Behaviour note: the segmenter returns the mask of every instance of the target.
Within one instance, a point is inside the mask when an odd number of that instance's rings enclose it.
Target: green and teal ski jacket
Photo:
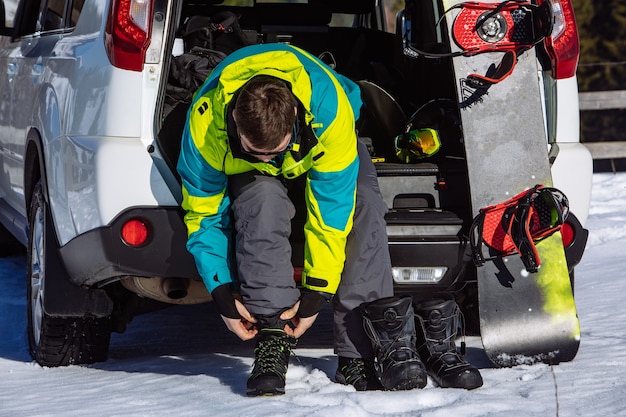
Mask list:
[[[305,199],[308,212],[305,227],[305,251],[302,284],[309,289],[334,294],[338,287],[345,259],[345,248],[347,236],[351,229],[356,197],[356,184],[359,165],[355,127],[362,104],[358,85],[336,73],[314,56],[298,48],[283,44],[263,44],[244,47],[227,56],[214,70],[194,95],[188,114],[177,168],[182,180],[183,207],[186,211],[185,220],[188,232],[187,248],[195,258],[197,268],[210,293],[219,285],[233,283],[235,276],[231,253],[232,224],[228,191],[228,176],[255,170],[267,175],[291,178],[306,175]],[[287,81],[299,103],[299,133],[291,151],[286,152],[281,164],[265,163],[241,153],[229,105],[238,91],[248,80],[257,75],[268,75]]]

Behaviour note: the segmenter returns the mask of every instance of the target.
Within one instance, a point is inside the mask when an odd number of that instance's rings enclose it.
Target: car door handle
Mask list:
[[[7,70],[7,74],[11,76],[13,76],[17,74],[18,70],[18,66],[16,62],[10,62],[12,63],[8,63]]]
[[[43,65],[38,63],[37,63],[32,66],[31,74],[34,76],[38,76],[42,74],[43,70]]]

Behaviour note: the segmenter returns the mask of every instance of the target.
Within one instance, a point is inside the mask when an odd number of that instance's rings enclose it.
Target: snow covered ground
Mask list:
[[[484,387],[474,391],[438,388],[429,383],[425,389],[405,392],[360,392],[331,382],[337,365],[330,346],[329,317],[322,318],[313,331],[303,337],[289,368],[286,395],[272,398],[246,398],[245,383],[253,359],[251,342],[243,343],[227,332],[209,305],[174,308],[136,318],[125,334],[113,334],[109,361],[92,365],[57,368],[42,368],[32,361],[27,353],[24,276],[25,260],[24,256],[0,258],[0,417],[64,416],[97,417],[130,416],[288,416],[356,416],[506,416],[626,416],[626,337],[621,334],[626,317],[626,174],[594,174],[593,201],[587,225],[591,232],[586,253],[576,272],[576,297],[582,329],[581,348],[575,360],[552,367],[542,364],[503,369],[493,368],[483,353],[479,338],[468,339],[468,359],[482,369]]]

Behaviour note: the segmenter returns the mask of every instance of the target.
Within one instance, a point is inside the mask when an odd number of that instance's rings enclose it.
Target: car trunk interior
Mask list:
[[[257,3],[254,8],[193,4],[183,4],[180,23],[191,16],[203,15],[210,16],[226,8],[239,14],[239,22],[247,37],[257,43],[284,42],[301,47],[334,66],[335,70],[357,82],[361,87],[364,104],[357,125],[358,135],[368,146],[377,170],[381,191],[389,209],[387,217],[390,242],[418,238],[422,236],[455,240],[457,250],[472,221],[463,140],[455,82],[450,58],[430,59],[414,59],[403,55],[402,22],[399,17],[396,34],[375,29],[367,12],[374,12],[375,1],[359,1],[341,2],[341,7],[330,1],[318,0],[311,4],[293,3]],[[432,8],[442,6],[435,2],[417,2],[419,10],[408,9],[414,29],[410,33],[410,41],[420,49],[435,52],[449,52],[448,34],[443,24],[436,29],[436,17],[442,12]],[[429,127],[438,131],[442,143],[440,151],[433,156],[408,163],[403,162],[395,155],[394,138],[407,130],[408,125],[411,129]],[[157,139],[165,159],[174,172],[180,148],[180,140],[188,105],[179,105],[165,119]],[[300,247],[303,238],[301,233],[304,217],[301,213],[294,221],[292,236],[294,243],[293,265],[303,265]],[[333,26],[330,19],[339,11],[348,15],[363,13],[352,27]],[[455,252],[461,265],[465,254]]]

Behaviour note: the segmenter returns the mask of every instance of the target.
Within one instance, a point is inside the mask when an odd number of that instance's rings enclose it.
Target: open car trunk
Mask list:
[[[395,270],[396,292],[415,293],[417,285],[421,294],[442,290],[463,290],[471,296],[472,268],[467,267],[472,262],[466,251],[466,235],[472,220],[461,126],[458,111],[451,59],[415,60],[403,55],[402,15],[397,18],[398,33],[384,31],[382,6],[373,1],[356,1],[346,2],[316,1],[309,4],[291,3],[257,3],[252,7],[183,3],[179,20],[179,28],[192,16],[213,16],[222,11],[227,10],[237,13],[242,31],[251,43],[285,42],[305,49],[360,85],[364,105],[356,124],[359,138],[367,145],[377,170],[382,194],[389,209],[387,216],[390,253]],[[436,129],[443,145],[435,155],[405,163],[396,154],[393,138],[411,130],[425,127]],[[166,161],[174,174],[180,146],[180,139],[189,103],[182,103],[167,112],[157,140]],[[435,51],[450,48],[445,28],[441,26],[436,30],[434,23],[437,13],[430,2],[424,2],[413,16],[423,19],[424,23],[413,22],[414,27],[426,29],[421,33],[412,33],[420,48]],[[294,220],[292,236],[293,248],[293,263],[296,269],[303,264],[303,242],[304,206]]]

